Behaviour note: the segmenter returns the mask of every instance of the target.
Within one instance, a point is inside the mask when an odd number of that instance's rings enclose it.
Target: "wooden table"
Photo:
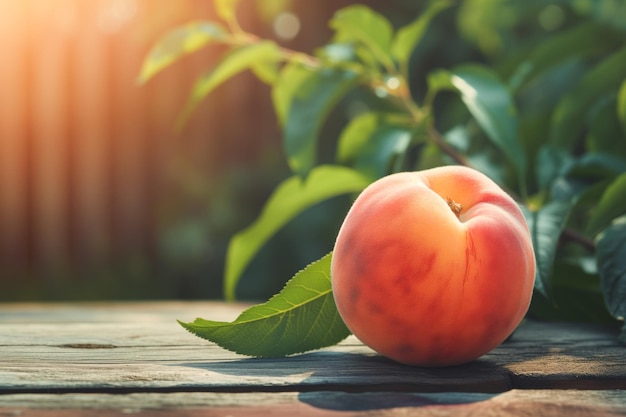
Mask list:
[[[0,304],[0,416],[169,416],[371,416],[565,416],[569,417],[626,415],[626,348],[617,343],[615,329],[583,325],[525,322],[511,340],[477,361],[461,367],[429,369],[399,365],[377,355],[353,337],[332,348],[282,359],[252,359],[235,355],[184,331],[174,320],[190,321],[197,317],[232,321],[245,306],[240,304],[151,302],[146,303],[56,304]]]

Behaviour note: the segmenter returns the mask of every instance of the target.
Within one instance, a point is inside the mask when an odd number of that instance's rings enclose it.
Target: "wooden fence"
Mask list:
[[[159,207],[170,198],[185,198],[178,179],[181,166],[209,182],[229,163],[247,164],[269,146],[276,146],[280,140],[267,89],[249,75],[238,76],[238,80],[217,90],[205,104],[201,105],[184,131],[175,133],[173,126],[195,76],[212,64],[220,50],[212,48],[185,59],[142,87],[136,81],[143,58],[155,41],[171,27],[191,20],[213,18],[211,2],[204,0],[177,0],[169,3],[150,0],[0,0],[0,215],[0,283],[5,293],[0,299],[11,299],[7,289],[55,284],[58,274],[76,267],[98,265],[131,256],[154,261],[160,222]],[[298,2],[298,11],[307,17],[295,46],[310,51],[328,38],[327,20],[334,9],[350,2]],[[247,26],[264,31],[268,25],[256,18],[255,11],[247,6],[241,10]]]

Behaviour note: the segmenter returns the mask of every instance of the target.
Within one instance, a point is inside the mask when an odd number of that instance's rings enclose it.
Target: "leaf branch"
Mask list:
[[[591,252],[596,252],[596,245],[593,240],[574,230],[573,229],[565,228],[562,232],[561,236],[561,240],[573,242],[578,244],[587,250]]]
[[[443,137],[440,133],[434,126],[431,122],[428,127],[428,135],[430,139],[443,153],[447,155],[454,160],[457,164],[470,167],[470,164],[466,157],[461,153],[457,151],[445,141]]]

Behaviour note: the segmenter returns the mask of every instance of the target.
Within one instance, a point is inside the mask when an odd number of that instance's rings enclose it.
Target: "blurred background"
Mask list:
[[[174,126],[195,77],[212,65],[224,50],[211,46],[180,61],[141,87],[137,82],[142,61],[154,43],[172,28],[194,20],[216,19],[211,0],[179,0],[168,2],[149,0],[0,0],[0,251],[0,301],[99,299],[166,299],[221,298],[225,251],[230,237],[253,221],[274,187],[289,175],[281,148],[281,136],[271,104],[269,88],[245,72],[213,92],[180,132]],[[417,94],[428,70],[465,61],[496,62],[504,57],[509,47],[534,41],[566,26],[571,21],[590,16],[619,20],[620,1],[612,2],[613,11],[598,11],[593,0],[571,2],[535,0],[523,2],[467,1],[462,7],[443,14],[414,58],[415,90]],[[309,54],[331,39],[327,21],[337,9],[355,3],[367,4],[401,26],[414,19],[427,2],[417,0],[347,1],[243,0],[238,14],[245,29]],[[275,293],[294,272],[329,251],[341,216],[349,202],[339,198],[314,208],[293,221],[264,248],[242,279],[240,298],[261,299]],[[331,137],[347,116],[334,115],[324,133]]]
[[[0,68],[0,300],[159,298],[220,298],[224,258],[229,237],[253,221],[273,187],[289,175],[280,150],[280,135],[271,104],[269,88],[245,73],[215,91],[179,133],[174,126],[196,76],[214,64],[222,49],[212,46],[178,63],[141,87],[137,81],[142,62],[149,50],[170,29],[193,20],[216,19],[211,0],[179,0],[172,2],[139,0],[0,0],[0,47],[3,53]],[[334,11],[349,1],[300,2],[270,1],[244,1],[239,14],[245,29],[310,52],[331,36],[326,23]],[[294,272],[289,266],[312,260],[329,249],[323,242],[314,243],[325,231],[316,227],[310,238],[319,251],[307,255],[283,251],[280,258],[270,248],[260,255],[256,271],[271,281],[284,282]],[[288,9],[302,20],[285,35],[275,23]],[[259,295],[250,287],[249,295],[261,297],[273,290],[273,286]],[[263,279],[250,279],[264,288]]]

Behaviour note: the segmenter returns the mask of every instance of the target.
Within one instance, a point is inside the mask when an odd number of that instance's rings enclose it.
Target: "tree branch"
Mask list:
[[[470,167],[470,165],[466,157],[462,154],[458,152],[447,143],[439,132],[434,126],[430,125],[428,128],[428,133],[430,138],[437,147],[443,152],[447,155],[451,157],[457,164]]]
[[[561,239],[573,242],[578,244],[582,246],[586,249],[591,252],[595,252],[596,248],[595,242],[582,234],[571,229],[567,229],[562,230]]]

